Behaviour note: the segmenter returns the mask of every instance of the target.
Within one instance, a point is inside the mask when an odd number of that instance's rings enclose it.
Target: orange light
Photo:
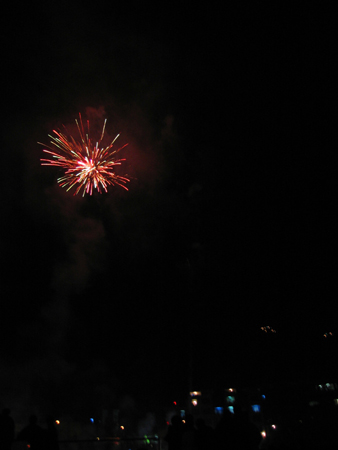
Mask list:
[[[201,396],[201,392],[199,391],[192,391],[194,392],[190,392],[190,396],[194,397],[195,396]]]

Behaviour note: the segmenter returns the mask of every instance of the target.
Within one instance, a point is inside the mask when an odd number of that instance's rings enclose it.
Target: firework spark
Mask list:
[[[88,132],[86,134],[82,121],[81,114],[79,114],[79,121],[75,120],[81,140],[77,142],[73,136],[68,137],[59,131],[53,130],[56,136],[47,135],[51,138],[51,146],[47,146],[48,149],[42,149],[46,153],[52,155],[52,159],[41,159],[41,164],[43,165],[60,167],[65,170],[65,175],[61,177],[57,180],[61,187],[65,187],[67,191],[76,186],[75,195],[83,188],[83,197],[86,193],[92,195],[94,188],[101,194],[103,189],[106,193],[108,185],[117,185],[127,190],[129,189],[124,185],[131,180],[125,176],[120,176],[115,173],[115,167],[121,164],[126,159],[116,159],[116,154],[129,144],[126,144],[113,151],[113,146],[119,135],[116,136],[109,146],[100,148],[104,136],[107,119],[105,119],[100,138],[98,142],[94,145],[89,134],[89,122],[87,119],[87,128]]]

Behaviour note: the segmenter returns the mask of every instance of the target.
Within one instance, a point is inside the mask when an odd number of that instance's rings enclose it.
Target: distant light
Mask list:
[[[181,410],[180,412],[181,418],[184,418],[185,416],[185,410]]]
[[[264,328],[263,326],[259,328],[266,333],[268,333],[268,330],[272,332],[272,333],[276,333],[276,330],[269,326],[265,326]]]
[[[275,424],[273,424],[272,423],[271,428],[276,429],[277,428]]]
[[[175,401],[172,403],[175,405],[177,405],[177,402]]]
[[[230,413],[234,414],[234,407],[232,406],[228,406],[228,411],[229,409]]]
[[[101,439],[99,437],[95,437],[97,438],[95,439],[99,441]]]
[[[252,407],[251,405],[253,412],[257,413],[260,412],[261,408],[260,405],[254,404],[256,405],[252,405]]]
[[[263,394],[262,397],[264,399],[267,397]]]
[[[201,392],[199,391],[192,391],[191,393],[190,391],[190,396],[193,397],[197,396],[201,396]]]
[[[329,336],[333,336],[333,333],[331,332],[326,332],[326,334],[325,332],[323,336],[326,338]]]
[[[197,399],[193,399],[192,402],[193,405],[196,406],[198,405],[198,403]]]
[[[318,403],[315,399],[314,401],[309,402],[309,406],[315,406],[319,405],[319,401]]]
[[[224,410],[224,408],[219,406],[220,407],[215,407],[214,410],[215,414],[220,415],[222,415]]]
[[[90,418],[90,422],[93,423],[94,423],[94,418]]]
[[[236,393],[236,389],[234,388],[227,388],[226,390],[225,388],[225,392],[232,393]]]
[[[121,425],[120,428],[122,430],[124,430],[125,429],[123,425]]]
[[[264,431],[261,431],[261,434],[263,438],[266,438],[266,431],[262,430]]]
[[[60,424],[60,420],[55,420],[55,422],[58,426]]]

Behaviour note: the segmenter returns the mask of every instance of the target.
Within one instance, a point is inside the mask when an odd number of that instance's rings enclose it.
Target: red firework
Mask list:
[[[92,195],[94,188],[101,194],[103,189],[106,193],[108,185],[117,185],[127,190],[126,183],[130,181],[126,176],[120,176],[115,173],[115,166],[120,165],[126,159],[116,159],[116,154],[129,144],[126,144],[113,151],[113,146],[119,135],[116,136],[109,146],[100,148],[104,136],[107,119],[105,119],[100,138],[98,142],[94,145],[89,136],[89,122],[87,119],[87,127],[88,131],[86,134],[84,129],[81,114],[79,114],[79,121],[75,120],[81,140],[77,141],[71,136],[68,138],[60,132],[53,130],[56,136],[47,135],[51,138],[51,146],[47,146],[48,150],[43,148],[44,152],[52,155],[52,159],[41,159],[41,164],[44,165],[60,167],[65,169],[65,175],[61,177],[57,180],[61,187],[66,187],[68,191],[77,185],[74,195],[78,194],[83,187],[83,197],[86,193]]]

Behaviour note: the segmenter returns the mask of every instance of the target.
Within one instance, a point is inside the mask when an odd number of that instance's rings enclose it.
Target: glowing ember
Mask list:
[[[52,159],[41,159],[43,165],[56,166],[65,169],[65,175],[61,177],[57,180],[61,187],[66,187],[67,191],[76,186],[75,195],[83,188],[83,197],[86,193],[92,195],[94,188],[101,194],[103,189],[106,193],[108,185],[117,185],[127,190],[126,183],[130,181],[127,177],[117,175],[114,171],[115,166],[120,165],[126,159],[116,159],[116,154],[129,144],[126,144],[118,149],[113,151],[113,146],[119,135],[117,135],[108,147],[99,148],[104,136],[107,119],[105,119],[100,139],[94,146],[89,135],[89,120],[87,123],[88,133],[85,133],[81,116],[79,113],[79,122],[75,120],[80,135],[81,141],[77,142],[71,135],[69,139],[60,132],[53,130],[56,136],[47,135],[51,138],[52,147],[42,150],[46,153],[52,155]]]

